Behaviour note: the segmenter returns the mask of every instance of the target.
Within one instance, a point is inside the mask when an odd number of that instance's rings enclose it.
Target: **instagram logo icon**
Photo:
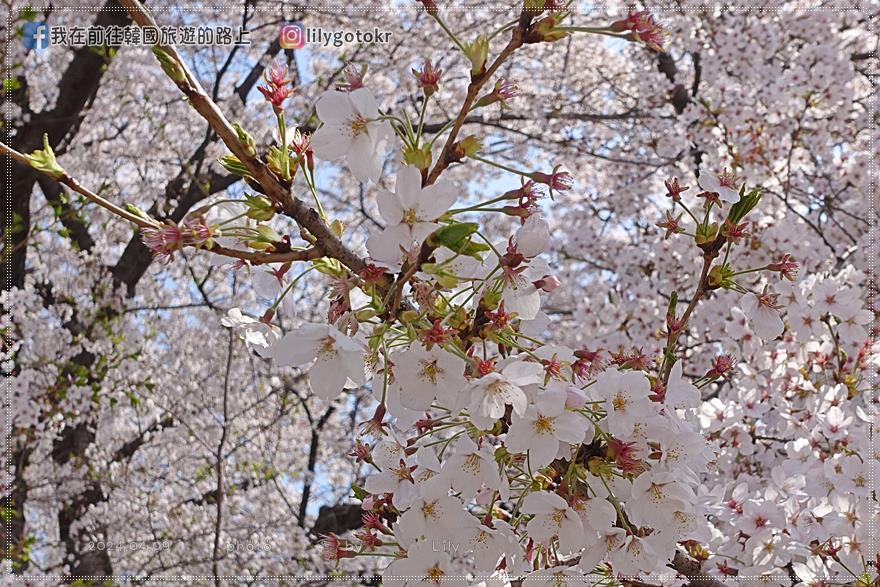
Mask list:
[[[295,49],[302,48],[305,43],[304,26],[298,22],[283,24],[280,29],[279,38],[279,43],[282,49]]]

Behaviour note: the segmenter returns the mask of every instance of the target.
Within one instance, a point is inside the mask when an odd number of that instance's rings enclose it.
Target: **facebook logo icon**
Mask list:
[[[49,31],[45,21],[31,21],[24,24],[22,28],[22,32],[24,45],[27,49],[45,49],[49,43]]]

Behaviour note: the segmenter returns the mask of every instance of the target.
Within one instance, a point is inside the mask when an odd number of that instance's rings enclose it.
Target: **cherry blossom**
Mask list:
[[[277,364],[284,365],[300,366],[316,360],[309,370],[309,383],[313,391],[321,397],[327,400],[335,399],[350,382],[357,386],[365,384],[364,352],[360,343],[344,334],[333,326],[318,324],[306,323],[274,343],[268,352]]]
[[[527,385],[536,384],[541,381],[543,370],[539,364],[522,361],[513,361],[500,371],[493,371],[472,382],[468,389],[470,400],[468,407],[471,419],[477,426],[488,427],[505,414],[505,406],[510,405],[517,415],[524,416],[527,408],[527,398],[522,388]]]
[[[548,543],[551,538],[558,538],[560,550],[565,553],[574,552],[582,547],[584,539],[584,534],[582,522],[576,511],[569,506],[563,498],[550,492],[540,491],[529,494],[523,501],[522,510],[526,513],[535,515],[528,523],[527,530],[532,539],[540,543]]]
[[[781,335],[784,329],[783,321],[766,294],[758,296],[752,293],[747,293],[741,300],[743,310],[749,318],[752,327],[757,335],[764,340],[772,340]]]
[[[323,159],[333,160],[344,158],[355,177],[362,181],[377,181],[381,173],[381,161],[391,137],[391,128],[388,122],[380,119],[379,111],[373,94],[366,88],[360,88],[348,93],[332,90],[323,94],[315,106],[318,116],[324,125],[312,135],[311,145],[316,156]]]
[[[878,370],[869,192],[874,179],[869,119],[871,37],[863,11],[663,11],[568,10],[553,1],[497,10],[448,11],[427,0],[400,14],[304,10],[309,27],[393,30],[393,42],[279,51],[276,13],[258,10],[246,14],[253,50],[191,45],[121,53],[109,64],[60,45],[39,52],[13,43],[9,132],[0,149],[9,164],[12,214],[6,219],[1,364],[10,383],[4,489],[7,573],[23,581],[77,582],[131,571],[182,583],[192,576],[335,577],[348,583],[381,573],[389,584],[733,584],[744,578],[785,586],[876,583],[878,559],[871,474],[880,462],[874,380]],[[144,528],[173,548],[90,549],[89,545],[145,541]],[[63,8],[16,17],[80,26]],[[127,2],[132,22],[150,22],[149,8]],[[239,27],[241,14],[210,14],[212,22]],[[158,19],[186,24],[186,9]]]
[[[537,396],[535,403],[527,408],[525,414],[521,416],[514,414],[507,441],[507,449],[513,452],[528,452],[530,466],[535,469],[544,467],[554,459],[564,443],[579,444],[585,441],[585,422],[582,416],[565,410],[566,394],[562,389],[544,391]],[[589,427],[589,434],[592,435],[593,429]]]
[[[609,432],[615,436],[626,437],[632,435],[636,422],[656,413],[656,409],[648,397],[650,393],[650,385],[647,379],[639,372],[627,372],[616,370],[609,370],[597,377],[594,394],[603,399],[608,414],[607,423]]]
[[[417,167],[407,165],[398,172],[394,193],[383,191],[377,197],[382,218],[388,223],[383,231],[372,235],[366,245],[372,257],[378,261],[396,264],[415,246],[421,245],[428,236],[441,225],[435,221],[452,206],[457,198],[452,185],[444,180],[423,189],[421,175]]]
[[[400,388],[399,397],[402,405],[413,410],[426,410],[436,398],[440,398],[440,403],[447,406],[459,406],[459,396],[468,383],[464,377],[465,361],[438,347],[427,350],[415,344],[413,347],[395,357],[396,364],[394,369],[395,383]]]

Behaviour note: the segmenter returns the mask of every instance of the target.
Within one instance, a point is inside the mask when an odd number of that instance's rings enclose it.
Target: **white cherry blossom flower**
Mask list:
[[[529,573],[523,578],[522,585],[530,587],[587,587],[595,584],[596,580],[586,576],[576,569],[565,566],[556,566],[551,568],[541,569]]]
[[[515,413],[521,416],[525,414],[528,402],[523,386],[539,383],[543,380],[543,368],[541,364],[521,361],[515,361],[504,367],[500,372],[494,371],[487,374],[471,383],[468,389],[470,397],[469,410],[471,419],[477,427],[486,428],[491,427],[493,423],[504,415],[506,405],[511,405]]]
[[[348,93],[332,90],[325,92],[317,102],[316,109],[319,118],[323,124],[312,136],[311,143],[315,155],[321,159],[332,160],[344,158],[355,177],[362,181],[377,181],[381,174],[383,156],[386,144],[393,135],[390,124],[384,120],[379,120],[380,114],[374,97],[367,88],[360,88]]]
[[[545,491],[539,491],[528,494],[523,500],[521,510],[525,513],[534,514],[533,518],[529,521],[526,528],[529,536],[537,543],[548,544],[552,538],[557,537],[559,541],[559,550],[564,553],[572,553],[583,547],[584,541],[584,531],[581,519],[576,511],[559,495]]]
[[[270,355],[279,366],[300,366],[315,360],[309,371],[309,383],[315,394],[328,401],[335,399],[350,382],[356,386],[365,384],[364,351],[360,343],[330,325],[306,323],[288,333],[271,347]]]
[[[656,435],[655,439],[659,446],[659,463],[672,470],[683,470],[688,469],[694,471],[700,470],[713,458],[713,454],[705,438],[700,434],[688,426],[677,427],[671,424]]]
[[[392,504],[399,509],[404,509],[410,506],[419,498],[418,491],[412,476],[412,467],[407,460],[401,459],[396,465],[384,469],[380,472],[367,477],[363,487],[372,494],[392,493]]]
[[[631,435],[637,421],[642,420],[657,413],[655,405],[649,398],[651,390],[649,382],[642,372],[630,371],[625,372],[610,368],[598,376],[594,387],[596,395],[604,400],[607,413],[607,424],[609,432],[616,437],[626,437]]]
[[[833,280],[827,280],[816,284],[812,291],[815,309],[822,315],[827,313],[836,316],[854,307],[861,307],[861,302],[859,292],[856,288],[845,287]]]
[[[373,461],[380,469],[384,469],[396,466],[401,460],[407,457],[404,446],[398,440],[392,436],[387,436],[378,441],[371,449],[371,456]]]
[[[671,472],[657,472],[650,471],[640,474],[633,483],[632,492],[632,499],[627,502],[627,510],[633,520],[636,524],[661,528],[670,522],[675,511],[687,511],[695,496],[688,486],[678,482],[678,476]]]
[[[689,381],[683,378],[683,366],[682,361],[676,361],[671,370],[669,380],[666,389],[664,404],[670,408],[675,409],[688,409],[700,407],[701,399],[700,391]]]
[[[821,322],[821,314],[817,309],[805,304],[797,304],[788,307],[787,313],[789,325],[793,333],[801,340],[806,341],[820,334],[824,326]]]
[[[398,535],[408,543],[424,538],[432,540],[450,540],[454,537],[465,527],[479,525],[478,520],[464,510],[463,502],[455,496],[423,497],[414,501],[409,508],[400,518]]]
[[[591,499],[580,499],[574,502],[572,506],[578,514],[581,519],[584,528],[587,547],[590,547],[598,538],[598,534],[609,531],[613,526],[617,518],[617,513],[612,503],[605,499],[596,497]]]
[[[717,174],[711,172],[705,171],[699,176],[699,185],[706,191],[718,193],[721,201],[726,202],[735,203],[740,199],[739,190],[742,184],[741,179],[729,170],[725,170]]]
[[[505,534],[500,531],[481,524],[474,524],[470,526],[464,526],[459,530],[466,535],[462,541],[465,550],[473,553],[474,565],[477,571],[489,572],[495,569],[500,559],[513,551],[519,546],[510,534]]]
[[[635,576],[641,573],[650,572],[657,566],[657,553],[652,543],[646,538],[630,534],[625,537],[622,547],[610,553],[610,561],[616,573],[625,576]]]
[[[546,391],[538,394],[535,403],[529,406],[523,416],[513,415],[512,424],[508,433],[506,443],[508,450],[514,453],[528,452],[529,465],[535,470],[550,464],[556,457],[562,443],[578,444],[584,441],[588,430],[591,440],[595,430],[582,415],[565,410],[566,392],[561,389]]]
[[[777,310],[771,306],[770,302],[765,301],[766,294],[759,297],[750,292],[743,296],[741,300],[742,310],[749,318],[751,326],[755,333],[762,339],[766,341],[770,341],[775,339],[782,334],[784,328],[784,324]]]
[[[553,275],[553,271],[542,258],[534,258],[519,272],[506,272],[504,278],[505,287],[502,295],[502,299],[508,312],[517,314],[521,320],[528,321],[535,319],[540,311],[541,305],[540,289],[534,284],[547,276]]]
[[[743,506],[743,515],[736,520],[736,527],[748,535],[755,535],[764,530],[783,527],[784,523],[784,518],[774,501],[749,499]]]
[[[598,564],[623,547],[627,534],[626,530],[622,528],[614,527],[606,531],[601,532],[599,540],[592,543],[588,540],[584,551],[579,561],[578,565],[583,571],[591,573]]]
[[[822,426],[822,431],[829,439],[838,439],[843,438],[846,434],[846,430],[853,421],[853,416],[849,415],[837,405],[830,407],[824,416]]]
[[[422,188],[422,177],[419,169],[413,166],[405,166],[398,171],[394,193],[382,190],[377,197],[380,213],[387,224],[382,232],[374,234],[367,240],[367,248],[372,258],[378,261],[398,265],[413,247],[421,245],[427,237],[441,226],[436,220],[446,212],[455,202],[456,194],[453,185],[443,178],[428,187]]]
[[[221,319],[221,324],[230,329],[244,331],[240,335],[248,347],[252,348],[262,356],[269,356],[271,346],[279,339],[279,332],[277,328],[242,313],[238,307],[228,310],[227,315]]]
[[[408,587],[428,585],[436,587],[443,587],[449,585],[461,585],[461,581],[452,567],[450,553],[428,540],[415,543],[407,549],[407,556],[391,563],[383,572],[382,584],[394,587]]]
[[[842,342],[853,344],[859,344],[864,343],[868,336],[865,326],[873,321],[873,315],[869,310],[862,308],[857,305],[853,305],[838,312],[837,316],[840,321],[836,328]]]
[[[436,345],[429,351],[420,345],[414,344],[411,348],[393,357],[395,363],[394,370],[395,385],[399,387],[400,402],[405,408],[421,411],[428,409],[436,397],[443,406],[459,406],[459,396],[467,384],[464,374],[466,364],[464,360]]]
[[[490,446],[486,445],[479,447],[467,436],[463,436],[456,442],[454,454],[444,463],[441,473],[449,482],[453,490],[461,492],[463,498],[470,498],[476,495],[478,490],[484,485],[493,490],[499,489],[501,485],[501,478],[494,457],[494,453]]]

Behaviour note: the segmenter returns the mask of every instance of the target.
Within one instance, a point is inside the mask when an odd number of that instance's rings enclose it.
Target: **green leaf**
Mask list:
[[[249,172],[247,168],[235,155],[230,154],[219,158],[218,161],[225,169],[231,173],[244,177],[249,175]]]
[[[42,150],[36,150],[31,154],[26,156],[33,168],[48,174],[57,179],[62,178],[66,173],[57,162],[55,157],[54,152],[49,143],[48,135],[44,133],[43,139],[44,147]]]
[[[158,46],[154,46],[152,50],[166,75],[174,81],[179,83],[185,80],[185,73],[182,67],[174,58],[171,54]]]
[[[761,198],[762,190],[761,186],[753,189],[747,194],[745,194],[745,185],[740,189],[740,200],[732,205],[728,215],[728,219],[732,224],[737,224],[757,205]]]
[[[437,230],[428,237],[428,244],[434,247],[443,246],[457,253],[470,256],[479,257],[479,253],[489,249],[486,245],[475,243],[471,241],[471,236],[478,231],[479,227],[478,223],[453,223]]]
[[[460,254],[477,258],[481,257],[480,253],[490,250],[490,246],[480,243],[476,243],[469,239],[457,252]]]
[[[352,491],[356,499],[363,501],[369,494],[363,489],[357,485],[352,485]]]
[[[434,244],[450,247],[458,245],[479,229],[478,223],[453,223],[439,229],[429,236],[429,240]]]

